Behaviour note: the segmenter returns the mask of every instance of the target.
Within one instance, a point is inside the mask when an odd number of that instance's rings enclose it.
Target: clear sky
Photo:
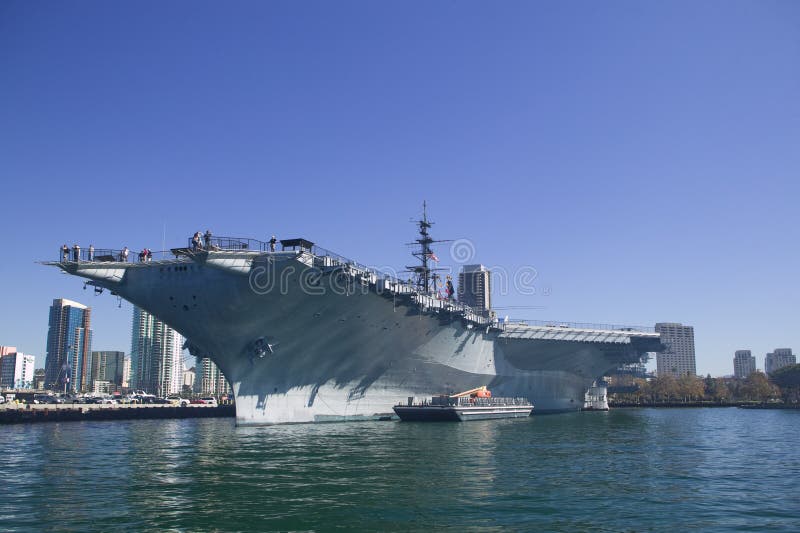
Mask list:
[[[413,218],[427,199],[436,238],[471,239],[477,262],[509,269],[536,268],[535,294],[495,294],[494,305],[537,307],[509,312],[512,316],[547,320],[644,324],[670,320],[695,325],[698,373],[731,374],[733,351],[751,348],[761,369],[765,353],[779,346],[800,350],[798,269],[800,225],[800,1],[753,1],[255,2],[142,1],[134,2],[38,2],[0,1],[0,183],[4,248],[0,265],[0,342],[37,356],[36,367],[43,367],[49,306],[54,297],[72,298],[93,307],[94,349],[130,349],[131,305],[81,290],[82,282],[34,262],[55,259],[60,244],[159,249],[182,244],[196,230],[257,238],[302,236],[363,263],[400,267],[411,264],[405,244],[414,238]],[[443,264],[453,264],[446,244],[438,250]]]

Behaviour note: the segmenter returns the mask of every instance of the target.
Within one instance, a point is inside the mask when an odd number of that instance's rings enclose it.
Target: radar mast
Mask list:
[[[413,221],[418,226],[419,238],[414,242],[406,244],[419,247],[411,253],[420,261],[419,265],[407,266],[408,271],[415,275],[417,290],[425,294],[438,291],[437,283],[440,276],[435,272],[447,269],[441,268],[431,268],[428,261],[433,261],[438,262],[438,258],[432,250],[431,245],[437,243],[450,242],[447,240],[436,240],[431,237],[428,230],[432,227],[433,223],[427,219],[427,206],[424,200],[422,219]]]

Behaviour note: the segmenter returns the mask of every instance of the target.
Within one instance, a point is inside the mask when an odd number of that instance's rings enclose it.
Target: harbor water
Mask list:
[[[464,423],[373,422],[236,428],[232,419],[143,420],[16,425],[3,427],[0,442],[0,529],[4,531],[200,531],[341,530],[666,531],[800,531],[800,454],[800,411],[722,409],[631,409]]]

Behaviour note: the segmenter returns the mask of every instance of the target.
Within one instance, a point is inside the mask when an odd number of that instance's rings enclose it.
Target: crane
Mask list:
[[[449,398],[473,397],[483,398],[487,398],[491,397],[491,393],[486,386],[482,386],[452,395]]]

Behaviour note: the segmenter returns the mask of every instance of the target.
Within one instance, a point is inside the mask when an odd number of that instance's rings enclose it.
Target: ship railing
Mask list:
[[[196,248],[191,238],[187,238],[187,248],[191,250],[197,249],[200,251],[206,250],[215,251],[248,251],[263,252],[269,250],[269,243],[255,239],[233,237],[213,236],[209,239],[205,239],[201,234],[200,245]]]
[[[427,295],[418,293],[414,293],[412,299],[416,304],[421,306],[424,310],[443,311],[453,314],[461,315],[465,320],[481,325],[489,325],[492,320],[474,310],[468,305],[444,298],[441,298],[437,295]]]
[[[517,406],[531,405],[527,399],[519,397],[500,397],[478,398],[462,397],[460,398],[450,398],[451,405],[464,406],[479,406],[483,407],[500,406],[508,406],[512,405]]]
[[[65,251],[59,250],[59,262],[133,262],[137,259],[136,254],[130,250],[118,249],[95,248],[91,250],[87,247],[73,247]]]
[[[575,322],[519,319],[497,319],[497,326],[501,329],[505,329],[505,326],[510,325],[534,326],[554,328],[561,328],[614,331],[642,332],[647,333],[654,333],[656,328],[647,326],[637,326],[615,324],[599,323],[589,323]]]
[[[376,280],[384,280],[399,285],[407,285],[410,281],[401,279],[386,272],[366,265],[352,259],[331,251],[315,244],[311,249],[311,254],[318,260],[314,262],[318,266],[346,266],[353,274],[368,274],[374,276]]]
[[[119,249],[97,248],[92,249],[80,247],[78,248],[72,247],[66,254],[62,251],[59,252],[59,262],[100,263],[118,262],[126,263],[145,262],[175,259],[175,255],[171,250],[159,251],[148,250],[149,254],[145,253],[145,250],[136,251],[128,249]]]
[[[411,295],[414,302],[422,307],[427,311],[442,311],[460,315],[466,320],[482,326],[490,324],[490,319],[476,312],[468,305],[443,298],[438,295],[421,293],[414,287],[408,279],[404,280],[383,271],[368,266],[314,244],[310,252],[315,258],[315,265],[324,267],[345,266],[349,272],[355,276],[361,275],[365,278],[371,276],[370,281],[378,285],[378,290],[387,290],[393,293]]]

